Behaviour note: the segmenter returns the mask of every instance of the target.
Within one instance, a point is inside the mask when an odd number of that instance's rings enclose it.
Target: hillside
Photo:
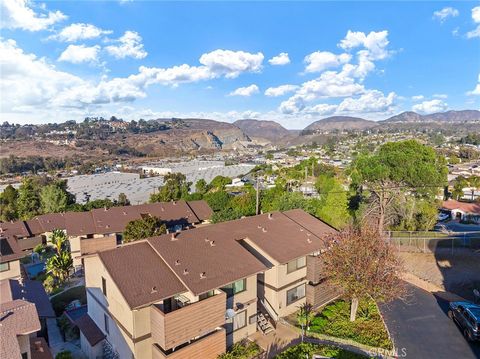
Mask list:
[[[356,117],[340,116],[333,116],[331,117],[325,118],[314,122],[305,128],[302,133],[306,134],[314,132],[319,132],[339,130],[362,130],[374,127],[378,125],[376,122],[367,120],[360,118]]]
[[[380,121],[380,123],[395,123],[402,122],[400,123],[443,122],[461,122],[480,121],[480,111],[474,110],[467,110],[457,111],[451,110],[451,111],[435,113],[427,115],[423,115],[410,111],[404,112],[389,118],[383,121]]]
[[[259,138],[266,139],[272,142],[277,141],[285,137],[292,135],[290,131],[286,129],[275,121],[258,120],[250,119],[243,119],[241,120],[237,120],[232,124],[239,128],[248,136],[252,138]]]

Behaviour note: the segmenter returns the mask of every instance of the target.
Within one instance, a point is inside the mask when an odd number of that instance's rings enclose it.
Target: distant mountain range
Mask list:
[[[401,122],[461,122],[476,121],[480,121],[480,111],[474,110],[469,110],[455,111],[451,111],[443,112],[426,115],[421,115],[417,113],[409,111],[400,114],[389,118],[383,121],[379,123],[386,122],[384,123]]]
[[[292,135],[291,131],[288,130],[275,121],[258,120],[250,119],[244,119],[240,120],[236,120],[233,124],[242,130],[245,134],[251,138],[262,138],[271,141],[276,141],[281,139]]]
[[[378,126],[377,122],[366,120],[361,118],[344,116],[333,116],[316,121],[304,128],[303,133],[311,133],[317,131],[345,130],[362,130],[373,127]]]

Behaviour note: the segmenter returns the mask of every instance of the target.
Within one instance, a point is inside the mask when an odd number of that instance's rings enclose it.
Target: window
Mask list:
[[[9,262],[5,262],[7,263],[0,263],[0,272],[8,271],[10,268]]]
[[[209,291],[205,293],[199,295],[199,301],[209,298],[215,295],[214,291],[212,290],[210,291]]]
[[[245,327],[246,327],[247,323],[247,312],[248,311],[244,310],[243,311],[236,313],[235,317],[232,318],[234,319],[228,319],[226,328],[227,334],[230,334],[236,331]]]
[[[227,294],[228,297],[230,297],[246,290],[246,279],[242,279],[242,280],[237,281],[230,284],[222,288]]]
[[[305,284],[301,284],[303,285],[298,286],[287,291],[287,305],[289,305],[304,297],[305,297]]]
[[[306,257],[303,257],[296,259],[287,263],[287,274],[295,271],[305,267],[306,265]]]
[[[104,315],[104,325],[105,331],[108,335],[109,333],[109,319],[107,315],[105,313]]]
[[[107,297],[107,293],[106,280],[103,276],[102,278],[102,291],[105,297],[106,295]]]

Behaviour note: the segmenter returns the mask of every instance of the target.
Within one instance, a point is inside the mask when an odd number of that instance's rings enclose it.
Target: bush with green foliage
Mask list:
[[[253,358],[259,354],[260,354],[262,350],[258,344],[251,341],[245,340],[235,344],[225,353],[218,356],[218,359],[248,359]]]
[[[339,300],[326,306],[313,319],[310,326],[310,332],[322,334],[355,341],[359,343],[381,348],[388,349],[392,349],[392,343],[387,332],[377,306],[373,300],[360,300],[358,313],[355,321],[350,322],[350,303],[343,300]]]
[[[125,243],[147,238],[160,235],[166,233],[166,225],[158,217],[150,216],[144,216],[146,217],[137,220],[133,220],[128,223],[123,233],[123,239]]]
[[[331,346],[327,346],[314,344],[310,343],[303,343],[296,345],[289,348],[274,357],[276,359],[293,359],[312,358],[314,354],[322,355],[329,358],[342,359],[358,359],[365,358],[364,356]]]
[[[56,354],[55,359],[73,359],[72,353],[69,351],[63,351]]]

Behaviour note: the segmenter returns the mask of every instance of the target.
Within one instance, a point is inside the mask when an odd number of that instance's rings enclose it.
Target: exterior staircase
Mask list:
[[[263,314],[262,312],[258,311],[257,312],[257,326],[261,331],[264,335],[266,335],[274,331],[274,329],[271,323],[270,322],[269,318],[267,318],[268,314]]]

